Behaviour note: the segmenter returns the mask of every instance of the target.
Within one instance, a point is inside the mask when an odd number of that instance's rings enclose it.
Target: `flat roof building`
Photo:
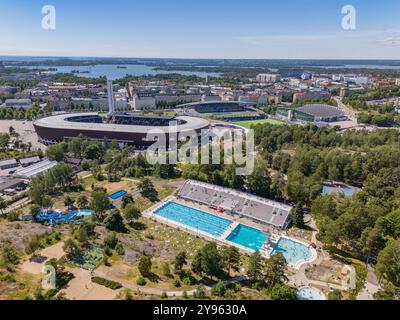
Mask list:
[[[31,107],[32,107],[32,101],[29,99],[7,99],[4,104],[4,106],[8,108],[21,109],[27,109]]]
[[[221,208],[233,214],[248,218],[260,223],[271,225],[278,228],[285,229],[291,221],[290,213],[292,209],[291,206],[243,192],[202,182],[191,180],[187,180],[183,185],[179,191],[178,196],[184,199],[200,203],[215,208]]]
[[[54,167],[58,164],[57,161],[51,161],[47,159],[45,159],[41,161],[30,166],[23,168],[17,170],[12,176],[17,178],[28,179],[32,178],[38,174],[44,172],[45,172]]]
[[[289,120],[311,122],[332,122],[344,120],[346,117],[344,111],[340,108],[324,104],[309,104],[295,109],[291,108],[277,108],[277,115],[283,117],[287,118]]]
[[[19,166],[19,165],[15,159],[10,159],[6,160],[0,161],[0,170],[2,170],[14,168]]]
[[[31,166],[30,165],[41,161],[41,159],[37,156],[33,156],[35,157],[31,157],[20,159],[19,162],[23,167]]]

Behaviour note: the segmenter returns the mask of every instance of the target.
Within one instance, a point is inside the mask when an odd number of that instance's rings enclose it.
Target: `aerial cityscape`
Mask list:
[[[252,1],[253,16],[247,18],[249,2],[221,0],[209,13],[193,2],[183,9],[183,1],[156,1],[151,5],[121,0],[97,2],[95,9],[87,2],[74,12],[77,1],[55,1],[47,5],[35,0],[18,3],[5,0],[0,9],[11,13],[0,22],[8,31],[0,46],[0,300],[149,300],[153,301],[338,300],[400,300],[400,49],[399,2],[389,0],[381,2],[355,1],[351,4],[334,1],[317,6],[318,1]],[[186,309],[160,309],[153,314],[185,316]],[[129,26],[127,14],[110,6],[134,10],[136,19]],[[267,4],[275,17],[262,19]],[[153,13],[154,26],[140,26]],[[322,28],[316,28],[307,22],[311,16]],[[294,16],[295,11],[304,12],[304,20]],[[83,25],[82,19],[93,22],[92,26]],[[241,27],[233,22],[242,16]],[[104,23],[108,16],[115,24]],[[236,313],[247,313],[243,306]],[[169,21],[163,16],[171,11]]]

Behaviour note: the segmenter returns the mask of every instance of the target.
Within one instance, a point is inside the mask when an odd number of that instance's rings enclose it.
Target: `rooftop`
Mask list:
[[[340,108],[324,104],[308,104],[310,105],[305,105],[296,109],[298,111],[314,116],[323,118],[330,117],[337,117],[342,116],[345,114],[344,113]]]
[[[286,226],[292,207],[278,202],[263,198],[247,193],[198,181],[191,180],[187,180],[181,188],[179,192],[180,197],[207,205],[223,208],[223,209],[257,221],[281,228]]]
[[[48,171],[48,170],[57,165],[57,161],[51,161],[47,159],[45,159],[32,165],[24,168],[18,169],[13,175],[13,177],[23,178],[24,179],[28,179],[33,177],[42,172]]]
[[[108,123],[101,123],[79,122],[68,121],[69,118],[76,117],[89,117],[98,116],[98,113],[78,113],[74,114],[63,114],[42,118],[35,121],[33,125],[48,128],[54,128],[82,130],[101,131],[132,132],[146,133],[150,130],[148,125],[128,125]],[[183,123],[177,126],[179,132],[182,132],[201,129],[205,128],[209,125],[209,121],[199,118],[185,116],[176,117],[177,120],[181,120]],[[157,129],[167,133],[175,127],[164,126],[160,126]]]

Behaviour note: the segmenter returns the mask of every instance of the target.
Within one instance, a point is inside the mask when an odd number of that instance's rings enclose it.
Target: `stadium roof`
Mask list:
[[[42,118],[35,121],[34,125],[41,127],[57,129],[66,129],[83,130],[107,132],[107,131],[114,132],[123,132],[130,133],[134,132],[139,133],[146,133],[153,128],[151,125],[130,125],[107,123],[96,123],[84,122],[68,121],[68,118],[89,116],[98,116],[98,113],[77,113],[73,114],[63,114]],[[199,118],[184,116],[174,118],[183,122],[177,126],[179,132],[183,132],[203,129],[209,125],[209,121]],[[157,126],[157,130],[161,130],[168,133],[174,127],[164,126]],[[156,120],[159,116],[154,116]]]
[[[178,195],[183,198],[201,203],[209,206],[218,207],[251,219],[280,228],[285,228],[287,225],[290,213],[292,207],[281,203],[243,192],[206,183],[192,180],[187,180],[181,188]]]
[[[324,104],[309,104],[295,109],[298,111],[317,117],[324,118],[337,117],[344,116],[344,113],[340,108]]]

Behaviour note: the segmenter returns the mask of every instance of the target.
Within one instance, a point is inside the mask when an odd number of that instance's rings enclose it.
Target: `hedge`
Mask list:
[[[122,288],[122,284],[119,283],[114,281],[105,279],[106,278],[96,277],[92,277],[92,282],[97,283],[97,284],[102,285],[113,290],[119,289]]]

